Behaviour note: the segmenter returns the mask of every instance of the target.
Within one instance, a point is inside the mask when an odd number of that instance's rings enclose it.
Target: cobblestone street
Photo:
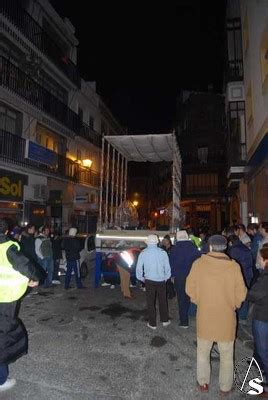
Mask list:
[[[146,326],[146,315],[145,294],[138,289],[133,289],[135,300],[122,300],[119,286],[112,290],[108,287],[93,289],[91,283],[86,290],[73,289],[66,291],[60,285],[48,290],[39,289],[39,294],[26,297],[23,302],[20,315],[29,332],[29,354],[10,366],[10,376],[16,377],[17,383],[15,388],[1,397],[5,400],[22,400],[26,399],[51,400],[104,400],[114,399],[118,400],[135,399],[155,400],[174,399],[215,399],[219,397],[217,377],[219,361],[217,352],[213,351],[212,362],[213,375],[209,395],[199,394],[196,389],[195,367],[196,355],[195,318],[191,320],[190,330],[180,330],[176,319],[177,307],[175,299],[170,302],[170,315],[173,323],[165,328],[161,326],[155,331],[150,331]],[[251,355],[251,351],[238,340],[236,347],[236,361]],[[229,398],[234,399],[242,398],[242,394],[236,389]]]

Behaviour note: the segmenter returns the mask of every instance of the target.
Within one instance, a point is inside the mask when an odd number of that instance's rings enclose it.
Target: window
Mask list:
[[[218,176],[219,175],[211,173],[213,174],[192,174],[186,175],[186,188],[187,194],[192,194],[201,193],[205,194],[210,193],[217,193],[218,189]]]
[[[89,124],[90,128],[94,130],[94,122],[95,122],[93,117],[91,115],[89,118]]]
[[[208,154],[208,147],[199,147],[198,150],[198,159],[201,165],[202,164],[207,164]]]
[[[36,142],[42,146],[55,152],[62,155],[65,155],[66,151],[66,139],[38,123],[36,129]]]
[[[68,103],[68,92],[62,87],[50,76],[44,72],[42,70],[41,75],[41,83],[44,88],[51,94],[67,105]]]
[[[229,102],[229,112],[228,110],[229,117],[229,147],[235,151],[236,155],[239,155],[241,160],[246,160],[246,137],[245,114],[245,101],[239,102]]]
[[[236,19],[231,19],[227,21],[227,30],[228,52],[229,78],[243,78],[243,65],[242,46],[241,27],[241,23],[239,18],[234,18]]]
[[[3,130],[10,133],[15,134],[20,136],[22,132],[22,113],[18,112],[2,103],[0,103],[0,130]]]

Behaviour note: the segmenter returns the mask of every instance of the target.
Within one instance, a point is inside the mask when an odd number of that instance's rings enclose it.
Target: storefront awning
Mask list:
[[[105,136],[105,139],[121,154],[129,161],[142,162],[150,162],[173,161],[174,157],[175,145],[174,134],[171,133],[167,134],[159,134],[139,135],[109,136]]]

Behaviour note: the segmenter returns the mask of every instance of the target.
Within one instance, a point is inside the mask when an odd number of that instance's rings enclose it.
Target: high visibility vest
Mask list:
[[[7,251],[11,245],[15,245],[20,250],[20,246],[15,242],[12,241],[8,241],[0,244],[0,303],[9,303],[17,300],[21,298],[26,291],[28,286],[29,279],[14,269],[12,265],[9,261],[7,257]]]

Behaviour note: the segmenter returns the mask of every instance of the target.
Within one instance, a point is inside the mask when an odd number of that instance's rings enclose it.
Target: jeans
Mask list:
[[[54,260],[54,267],[53,276],[53,280],[59,280],[59,270],[60,260]]]
[[[189,317],[188,317],[190,305],[190,300],[189,296],[185,293],[186,276],[183,276],[178,279],[179,278],[175,278],[175,287],[177,294],[179,313],[180,321],[180,325],[184,326],[188,326],[189,324]]]
[[[67,263],[67,269],[65,279],[65,289],[68,289],[70,284],[72,272],[72,270],[74,270],[77,288],[81,288],[83,287],[81,279],[80,270],[80,264],[79,260],[68,260]]]
[[[8,377],[9,373],[8,365],[6,364],[0,364],[0,385],[3,385],[6,381]]]
[[[268,382],[268,322],[261,321],[253,319],[252,324],[252,330],[254,339],[255,349],[256,352],[258,357],[261,361],[262,365],[264,372],[266,380],[266,385]]]
[[[152,326],[156,326],[156,297],[158,297],[160,317],[161,322],[167,322],[169,318],[168,317],[168,310],[166,290],[166,282],[164,281],[160,282],[148,280],[145,280],[146,294],[147,303],[149,318],[149,324]]]
[[[54,265],[53,258],[51,257],[45,257],[47,258],[39,259],[39,263],[42,267],[47,273],[47,276],[44,282],[44,287],[47,288],[51,286],[52,285],[52,281],[53,275]]]
[[[241,320],[246,320],[248,315],[249,305],[248,301],[244,301],[241,306],[237,313],[238,313],[238,319]]]
[[[227,391],[231,390],[233,383],[234,363],[233,359],[234,349],[234,342],[217,342],[220,355],[220,361],[219,382],[220,390],[228,392]],[[213,341],[209,341],[201,338],[197,338],[197,380],[199,385],[210,384],[210,374],[211,370],[210,363],[210,355],[211,349],[213,345]]]

